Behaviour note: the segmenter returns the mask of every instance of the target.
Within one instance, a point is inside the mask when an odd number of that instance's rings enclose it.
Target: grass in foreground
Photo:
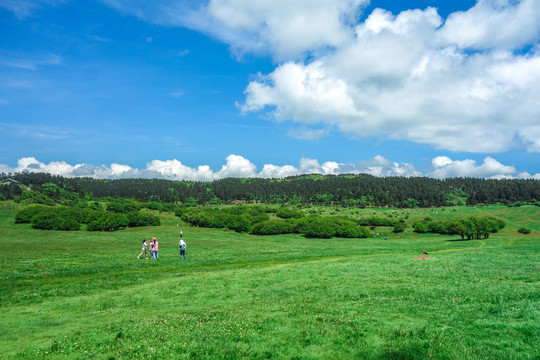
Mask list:
[[[539,359],[539,302],[540,246],[537,207],[515,208],[459,208],[456,213],[484,212],[507,219],[508,227],[488,240],[458,241],[454,238],[409,232],[388,238],[313,240],[294,235],[266,237],[257,237],[218,230],[183,228],[188,248],[188,261],[180,261],[177,254],[176,220],[169,218],[162,227],[131,229],[114,233],[52,232],[34,230],[26,225],[15,225],[5,209],[0,210],[0,228],[7,246],[0,256],[3,273],[0,303],[4,314],[0,326],[4,336],[0,346],[0,358],[102,359],[163,358],[188,359],[426,359]],[[142,237],[160,239],[160,260],[137,260]],[[526,237],[514,231],[525,222],[534,230]],[[424,250],[437,260],[415,260]]]

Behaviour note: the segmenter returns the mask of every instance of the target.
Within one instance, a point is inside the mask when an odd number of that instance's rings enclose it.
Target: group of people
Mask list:
[[[154,236],[148,244],[147,239],[143,239],[141,253],[137,256],[138,260],[144,254],[147,260],[148,258],[148,249],[150,250],[151,258],[154,259],[158,259],[159,242]],[[187,246],[183,239],[183,233],[184,232],[180,231],[180,239],[179,243],[180,253],[180,259],[186,259],[186,255],[185,251]]]
[[[148,258],[148,248],[150,248],[151,258],[154,259],[158,259],[159,242],[158,241],[155,237],[151,239],[149,243],[148,243],[146,239],[143,239],[141,253],[137,256],[138,260],[144,254],[147,260]]]

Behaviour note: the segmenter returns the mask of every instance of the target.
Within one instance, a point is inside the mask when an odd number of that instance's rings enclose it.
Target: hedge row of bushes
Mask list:
[[[104,200],[106,200],[106,210],[111,212],[127,214],[131,213],[136,212],[144,208],[152,210],[156,210],[162,212],[174,212],[180,208],[180,205],[169,203],[145,202],[141,202],[131,199],[118,198],[114,199],[108,198]]]
[[[388,218],[384,218],[372,216],[372,217],[358,219],[359,224],[363,226],[374,226],[372,227],[379,226],[390,226],[388,227],[395,226],[399,221],[397,220]]]
[[[370,236],[370,232],[356,221],[343,217],[324,217],[314,216],[304,217],[302,212],[281,208],[275,211],[279,219],[270,219],[268,212],[269,208],[253,206],[241,206],[221,210],[213,208],[188,208],[180,209],[176,213],[182,220],[195,226],[214,228],[224,228],[240,232],[245,232],[257,235],[271,235],[296,233],[305,235],[306,237],[319,238],[341,237],[352,238],[366,238]]]
[[[146,214],[137,212],[131,212],[127,214],[121,214],[110,212],[95,210],[88,208],[64,207],[53,207],[41,205],[32,205],[16,213],[15,223],[31,223],[33,228],[48,230],[59,230],[72,231],[79,230],[82,224],[87,224],[87,231],[115,231],[126,227],[149,226],[159,226],[160,222],[159,218],[150,214]]]
[[[264,207],[253,207],[241,206],[221,210],[214,208],[207,208],[203,209],[197,208],[185,208],[177,210],[175,214],[183,219],[182,220],[196,226],[212,228],[225,228],[239,232],[250,232],[253,225],[270,219]]]
[[[472,239],[489,238],[491,233],[496,233],[505,227],[505,223],[503,220],[492,217],[482,217],[470,216],[470,217],[454,220],[432,220],[428,218],[414,223],[413,226],[414,231],[418,233],[434,233],[454,235],[460,235],[462,239]]]

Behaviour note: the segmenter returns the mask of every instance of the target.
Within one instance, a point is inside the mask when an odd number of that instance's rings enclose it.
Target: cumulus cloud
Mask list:
[[[240,0],[211,0],[205,9],[205,14],[211,21],[214,26],[202,30],[210,31],[214,35],[231,44],[235,50],[242,52],[265,52],[268,48],[274,57],[279,60],[295,58],[325,47],[339,47],[352,36],[352,32],[348,23],[354,21],[360,5],[367,4],[367,0],[304,0],[290,1],[286,0],[264,1]]]
[[[284,0],[264,1],[242,0],[209,0],[205,1],[171,0],[161,1],[157,4],[140,0],[101,0],[106,4],[120,11],[134,15],[144,20],[154,23],[187,27],[208,34],[230,45],[232,50],[236,54],[254,53],[269,54],[279,61],[292,58],[298,58],[329,47],[338,47],[354,35],[350,25],[355,22],[363,5],[369,4],[369,0],[300,0],[292,1]]]
[[[540,7],[537,0],[510,1],[506,0],[479,0],[474,7],[464,12],[457,12],[450,15],[441,31],[441,36],[449,42],[453,42],[460,47],[464,48],[485,49],[496,48],[508,50],[515,50],[538,40],[538,34],[540,30]]]
[[[477,165],[476,161],[469,159],[456,161],[444,156],[440,156],[432,159],[432,168],[429,176],[437,178],[468,177],[495,178],[504,178],[511,177],[516,173],[516,169],[512,166],[507,166],[490,157],[486,157],[481,165]]]
[[[157,5],[140,0],[101,0],[111,7],[153,23],[187,27],[210,35],[230,45],[234,54],[261,53],[271,55],[278,65],[269,74],[260,74],[246,86],[246,99],[239,105],[243,113],[265,111],[279,121],[298,122],[300,130],[290,131],[289,136],[305,139],[316,139],[327,134],[320,129],[336,129],[352,137],[381,136],[431,145],[435,148],[482,153],[499,152],[525,147],[531,152],[540,152],[540,131],[537,125],[540,118],[540,20],[540,0],[479,0],[472,8],[456,12],[443,19],[435,8],[405,10],[397,14],[378,8],[359,21],[367,0],[301,0],[297,1],[207,0],[164,0]]]
[[[517,176],[518,179],[529,179],[540,180],[540,173],[539,173],[532,175],[530,173],[526,172],[521,172],[523,173],[519,173]]]
[[[182,164],[180,161],[175,159],[166,161],[154,160],[147,164],[147,170],[156,175],[154,177],[162,177],[168,179],[178,179],[196,181],[210,181],[214,179],[214,175],[208,166],[199,166],[198,169],[194,169]]]
[[[183,164],[178,160],[153,160],[146,164],[146,168],[139,169],[123,164],[113,163],[108,166],[104,165],[82,164],[71,165],[63,161],[54,161],[47,164],[40,161],[33,157],[20,158],[15,168],[0,163],[0,173],[16,173],[33,172],[48,173],[68,177],[88,177],[100,179],[141,178],[157,178],[173,180],[210,181],[231,177],[242,178],[256,177],[263,178],[281,178],[305,174],[339,175],[344,174],[368,174],[379,177],[398,176],[411,177],[424,176],[413,164],[393,162],[379,155],[371,159],[348,164],[331,161],[320,163],[317,159],[301,158],[298,166],[265,164],[259,172],[256,165],[242,156],[231,154],[226,158],[226,162],[219,171],[213,171],[208,165],[203,165],[193,168]],[[437,158],[433,161],[440,168],[450,165],[454,162],[450,159],[445,163],[441,158]],[[523,173],[520,177],[526,177]]]
[[[231,154],[226,158],[227,162],[216,175],[218,178],[237,177],[252,177],[256,175],[256,166],[247,159],[246,159],[241,156]]]
[[[496,7],[488,1],[481,1],[469,11],[489,17],[499,10],[503,19],[512,18],[512,33],[493,42],[476,41],[485,45],[481,50],[470,52],[471,47],[478,48],[474,41],[468,45],[455,34],[455,22],[462,17],[469,21],[470,12],[454,13],[445,24],[435,9],[411,10],[395,15],[381,9],[374,10],[365,21],[355,27],[356,38],[340,46],[333,52],[311,62],[288,61],[269,74],[260,77],[248,84],[243,112],[270,109],[276,119],[294,121],[309,125],[320,124],[334,126],[345,133],[358,136],[385,135],[394,139],[403,139],[457,151],[484,152],[501,152],[516,146],[527,146],[530,151],[540,151],[538,123],[540,115],[538,94],[540,90],[540,58],[534,50],[526,54],[515,54],[509,51],[538,41],[540,33],[538,21],[529,21],[530,11],[540,11],[539,1],[524,1],[515,5],[508,3],[501,7]],[[512,34],[522,34],[521,29],[528,34],[519,42]],[[511,31],[503,28],[497,32]]]
[[[231,154],[226,158],[226,162],[219,171],[214,171],[207,165],[203,165],[193,168],[183,164],[178,160],[153,160],[146,164],[146,168],[139,169],[123,164],[113,163],[109,166],[103,165],[81,164],[71,165],[63,161],[54,161],[47,164],[39,161],[33,157],[20,158],[15,168],[0,163],[0,173],[12,173],[35,172],[48,173],[68,177],[88,177],[100,179],[139,178],[157,178],[173,180],[210,181],[231,177],[242,178],[280,178],[305,174],[337,175],[344,174],[367,174],[379,177],[420,177],[424,176],[436,178],[468,177],[495,178],[540,179],[540,174],[532,175],[524,171],[517,171],[514,166],[505,165],[490,157],[486,157],[480,166],[472,159],[454,160],[445,156],[439,156],[432,159],[430,171],[425,174],[418,170],[414,164],[394,162],[379,155],[372,158],[354,163],[341,163],[333,161],[326,161],[321,164],[318,159],[304,158],[300,159],[298,166],[288,164],[284,165],[265,164],[259,172],[256,166],[249,160],[239,155]]]

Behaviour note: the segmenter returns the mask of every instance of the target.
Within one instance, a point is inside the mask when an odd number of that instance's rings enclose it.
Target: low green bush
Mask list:
[[[318,238],[327,239],[333,237],[336,233],[337,229],[337,225],[331,221],[327,221],[325,218],[319,217],[310,221],[309,226],[304,227],[303,233],[306,237],[311,238]]]
[[[292,221],[283,219],[278,219],[274,220],[270,220],[258,223],[254,225],[251,233],[257,235],[270,235],[287,234],[294,233],[296,224]]]
[[[32,218],[31,224],[33,228],[37,229],[46,230],[51,230],[74,231],[79,230],[81,226],[79,222],[69,217],[63,216],[62,212],[57,209],[50,208],[49,211],[39,214]]]
[[[34,217],[39,214],[47,212],[49,208],[48,206],[40,205],[32,205],[21,210],[16,214],[15,219],[15,223],[31,223],[33,217]]]
[[[159,210],[161,206],[159,205],[162,205],[156,202],[147,202],[149,203],[145,203],[141,204],[142,207],[153,210]]]
[[[434,220],[436,221],[431,221],[427,223],[427,226],[430,233],[447,234],[448,234],[448,232],[447,228],[448,222],[440,220]]]
[[[526,227],[520,227],[517,231],[522,234],[529,234],[531,233],[531,229]]]
[[[106,213],[101,214],[97,219],[89,223],[87,229],[89,231],[115,231],[127,227],[129,224],[129,219],[125,214],[121,214],[105,212]]]
[[[325,221],[332,221],[336,226],[336,230],[334,236],[338,237],[347,238],[366,238],[370,236],[370,233],[365,227],[361,226],[356,222],[350,219],[342,217],[336,217],[334,218],[329,218]]]
[[[414,232],[419,233],[427,233],[429,230],[427,224],[423,221],[417,221],[419,222],[415,222],[413,225]]]
[[[297,219],[302,217],[304,216],[302,212],[286,208],[279,208],[276,212],[276,216],[277,216],[284,219],[297,218]]]
[[[233,230],[237,232],[249,232],[251,229],[251,225],[252,223],[243,215],[241,216],[233,216],[229,218],[226,224],[225,224],[227,229]]]
[[[172,212],[174,213],[180,206],[176,204],[170,203],[160,203],[159,206],[158,210],[162,212]]]
[[[394,226],[393,232],[396,233],[404,232],[405,231],[407,227],[405,223],[401,222],[397,222]]]
[[[129,221],[128,226],[130,227],[153,226],[160,226],[161,224],[160,219],[156,216],[150,214],[146,214],[137,212],[127,213],[127,217]]]
[[[108,203],[106,209],[107,211],[117,213],[125,214],[138,211],[141,209],[141,204],[137,201],[126,199],[116,199],[116,200]]]

